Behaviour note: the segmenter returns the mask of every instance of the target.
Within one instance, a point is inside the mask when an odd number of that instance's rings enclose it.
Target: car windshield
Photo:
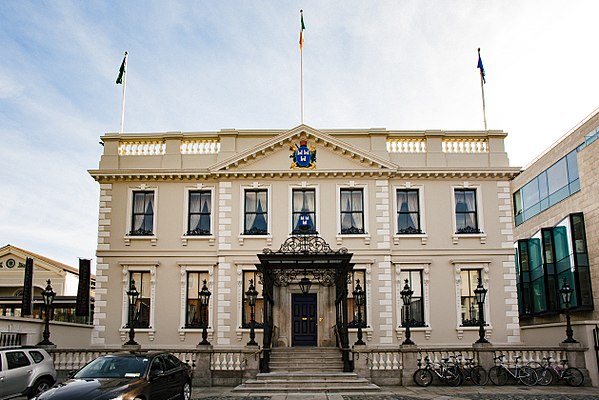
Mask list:
[[[78,379],[87,378],[138,378],[144,375],[149,363],[149,358],[142,356],[102,356],[92,361],[75,374],[73,377]]]

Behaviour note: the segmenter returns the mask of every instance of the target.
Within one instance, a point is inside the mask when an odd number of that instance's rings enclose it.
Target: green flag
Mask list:
[[[119,71],[119,73],[116,80],[116,84],[121,84],[123,83],[123,79],[126,73],[126,64],[128,52],[125,52],[125,54],[121,65]]]

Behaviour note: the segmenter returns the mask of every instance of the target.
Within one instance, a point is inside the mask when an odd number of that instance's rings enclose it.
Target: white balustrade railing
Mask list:
[[[222,352],[216,351],[212,354],[211,363],[211,370],[234,370],[236,371],[243,370],[245,365],[242,359],[242,352]]]
[[[494,350],[494,358],[500,355],[504,355],[503,362],[507,364],[513,365],[517,363],[524,365],[530,363],[537,363],[541,364],[544,357],[551,357],[553,362],[559,362],[559,361],[567,358],[566,351],[559,349],[512,349],[508,350]]]
[[[189,139],[187,140],[182,140],[180,150],[181,154],[217,154],[220,150],[220,143],[218,140],[208,139]]]
[[[387,140],[387,151],[391,153],[426,153],[426,139],[416,138],[391,138]]]
[[[444,153],[488,153],[488,143],[487,139],[483,138],[447,138],[442,140],[442,148]]]
[[[84,350],[64,349],[49,350],[53,358],[56,369],[62,371],[73,371],[79,369],[92,360],[103,355],[115,353],[122,351],[121,349]],[[245,369],[245,365],[242,352],[230,351],[220,351],[216,350],[212,352],[210,366],[212,370],[231,371],[240,371]],[[183,362],[188,364],[194,366],[199,353],[193,350],[165,350],[171,353]]]
[[[119,142],[118,150],[118,154],[122,156],[159,155],[164,155],[166,150],[166,144],[165,140],[143,140],[138,141],[132,140],[125,140]]]
[[[369,359],[369,368],[372,370],[397,370],[402,369],[402,359],[401,355],[399,351],[375,351],[370,352]]]

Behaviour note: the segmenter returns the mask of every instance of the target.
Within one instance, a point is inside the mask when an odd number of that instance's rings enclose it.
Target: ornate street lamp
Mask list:
[[[411,335],[410,326],[411,318],[410,314],[411,300],[413,294],[413,290],[411,290],[408,283],[408,279],[405,279],[405,284],[403,289],[400,293],[405,309],[405,313],[406,329],[405,334],[406,338],[402,343],[402,345],[412,345],[416,344],[411,340]]]
[[[478,304],[479,310],[479,339],[474,343],[490,343],[485,337],[485,331],[484,324],[485,326],[484,313],[484,304],[486,296],[488,290],[484,288],[482,284],[482,281],[479,277],[477,286],[474,290],[475,297]]]
[[[564,278],[564,282],[560,290],[560,294],[562,299],[562,301],[565,307],[566,321],[566,334],[567,338],[561,343],[579,343],[573,337],[573,331],[571,326],[569,305],[570,307],[572,292],[573,294],[573,289],[569,285],[566,278]]]
[[[299,284],[301,291],[304,294],[308,294],[310,290],[311,286],[311,282],[307,277],[303,277],[300,281]]]
[[[134,311],[139,294],[137,290],[135,285],[135,281],[131,278],[129,289],[126,293],[128,297],[129,303],[129,317],[128,321],[129,327],[129,340],[123,345],[129,345],[138,346],[139,344],[134,340],[135,336],[134,321]]]
[[[253,283],[253,279],[250,279],[250,284],[248,289],[245,294],[246,294],[246,298],[251,311],[250,312],[250,341],[246,344],[249,346],[256,346],[259,344],[255,340],[255,307],[258,294]]]
[[[358,322],[357,340],[354,345],[365,345],[366,343],[362,340],[363,336],[362,327],[362,313],[361,311],[362,307],[365,303],[365,293],[360,284],[360,280],[358,279],[355,289],[352,293],[356,304],[358,308],[358,313],[357,317],[358,319],[357,324]]]
[[[50,334],[49,326],[50,316],[52,312],[52,305],[56,294],[53,290],[51,285],[51,281],[52,280],[48,279],[46,288],[41,293],[43,297],[45,314],[45,324],[43,334],[43,340],[37,345],[44,346],[54,346],[54,344],[49,340]]]
[[[208,307],[211,294],[206,284],[208,282],[205,280],[203,280],[203,286],[198,293],[198,297],[200,301],[200,314],[201,322],[203,327],[202,336],[202,341],[197,345],[210,345],[210,342],[207,341],[207,328],[208,324],[207,317],[204,321],[204,316],[206,315],[206,311]]]

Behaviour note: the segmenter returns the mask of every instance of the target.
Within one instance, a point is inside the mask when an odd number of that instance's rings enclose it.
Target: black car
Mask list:
[[[176,399],[189,400],[191,396],[191,387],[192,375],[191,368],[172,354],[164,352],[130,352],[101,356],[90,362],[77,372],[68,380],[39,395],[36,400],[65,400],[69,399],[84,400],[161,400]]]

